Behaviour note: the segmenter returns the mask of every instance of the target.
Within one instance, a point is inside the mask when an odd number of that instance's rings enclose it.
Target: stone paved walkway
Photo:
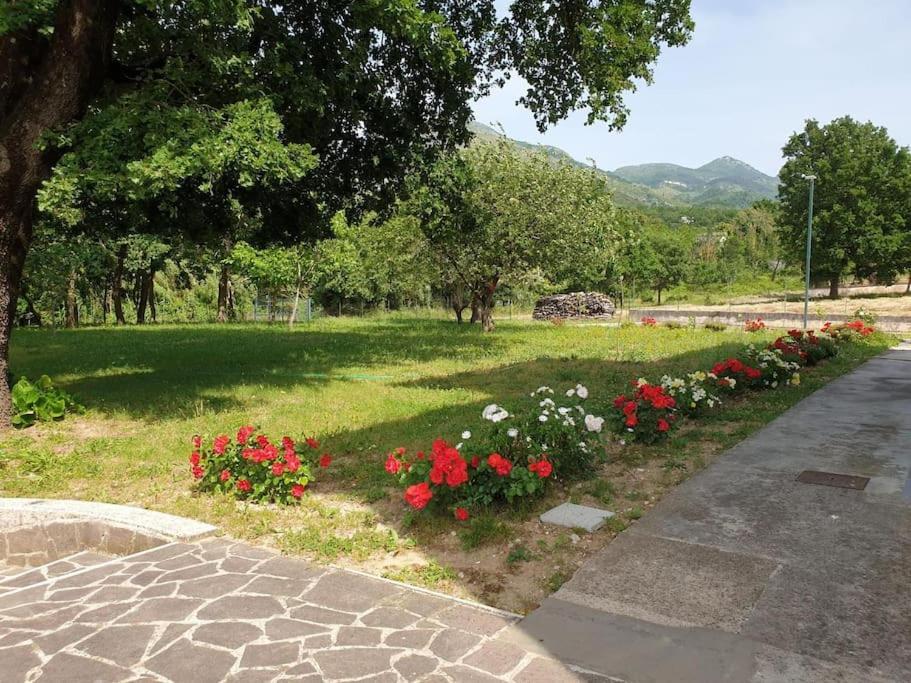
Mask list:
[[[244,544],[214,538],[192,543],[175,542],[137,554],[48,576],[35,574],[23,586],[0,594],[0,682],[47,682],[170,681],[200,683],[223,681],[520,681],[554,683],[595,678],[575,673],[547,656],[500,640],[499,636],[518,620],[514,616],[343,570],[319,567]]]

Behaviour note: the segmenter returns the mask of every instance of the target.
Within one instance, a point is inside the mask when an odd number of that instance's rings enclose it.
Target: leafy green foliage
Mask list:
[[[11,421],[13,426],[19,428],[30,427],[38,421],[49,421],[62,420],[67,412],[83,412],[84,408],[75,402],[69,394],[60,389],[55,387],[47,375],[42,375],[35,384],[22,376],[11,389],[13,412]]]
[[[911,265],[911,154],[906,147],[899,147],[886,130],[869,122],[862,124],[845,115],[823,126],[814,120],[807,120],[804,130],[793,134],[783,148],[786,161],[780,173],[781,239],[789,258],[801,264],[805,251],[808,211],[808,181],[801,176],[811,174],[818,176],[815,183],[811,277],[829,280],[837,293],[837,281],[848,273],[889,282]]]
[[[480,303],[485,330],[491,328],[490,316],[495,290],[503,283],[515,285],[536,280],[553,283],[566,281],[591,282],[600,279],[604,262],[611,258],[614,236],[614,207],[601,179],[594,172],[552,163],[546,156],[520,153],[503,141],[486,144],[476,144],[442,160],[432,170],[425,182],[414,188],[406,210],[417,216],[444,279],[452,288],[461,287]]]

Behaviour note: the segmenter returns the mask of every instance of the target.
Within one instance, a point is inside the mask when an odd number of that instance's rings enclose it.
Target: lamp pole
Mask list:
[[[805,273],[805,292],[804,303],[803,326],[804,331],[808,329],[808,312],[810,292],[810,274],[812,243],[813,211],[813,204],[814,188],[816,176],[803,174],[803,178],[809,180],[808,220],[807,227],[806,252]]]

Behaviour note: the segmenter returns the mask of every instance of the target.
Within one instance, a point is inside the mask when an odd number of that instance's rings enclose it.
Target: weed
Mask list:
[[[459,536],[463,550],[468,551],[494,542],[508,539],[512,532],[508,525],[490,515],[480,515],[470,519],[466,528],[460,532]]]

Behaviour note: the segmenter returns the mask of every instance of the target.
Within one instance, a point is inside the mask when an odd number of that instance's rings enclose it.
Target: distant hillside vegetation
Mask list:
[[[743,208],[758,200],[776,197],[778,179],[759,171],[742,161],[726,156],[714,160],[696,169],[668,163],[653,163],[621,167],[612,172],[596,169],[605,176],[618,204],[629,206],[680,206],[693,205]],[[540,145],[507,138],[509,141],[522,149],[542,153],[555,160],[586,167],[591,165],[576,160],[562,149],[548,145]],[[469,126],[479,139],[503,136],[493,128],[473,121]]]

